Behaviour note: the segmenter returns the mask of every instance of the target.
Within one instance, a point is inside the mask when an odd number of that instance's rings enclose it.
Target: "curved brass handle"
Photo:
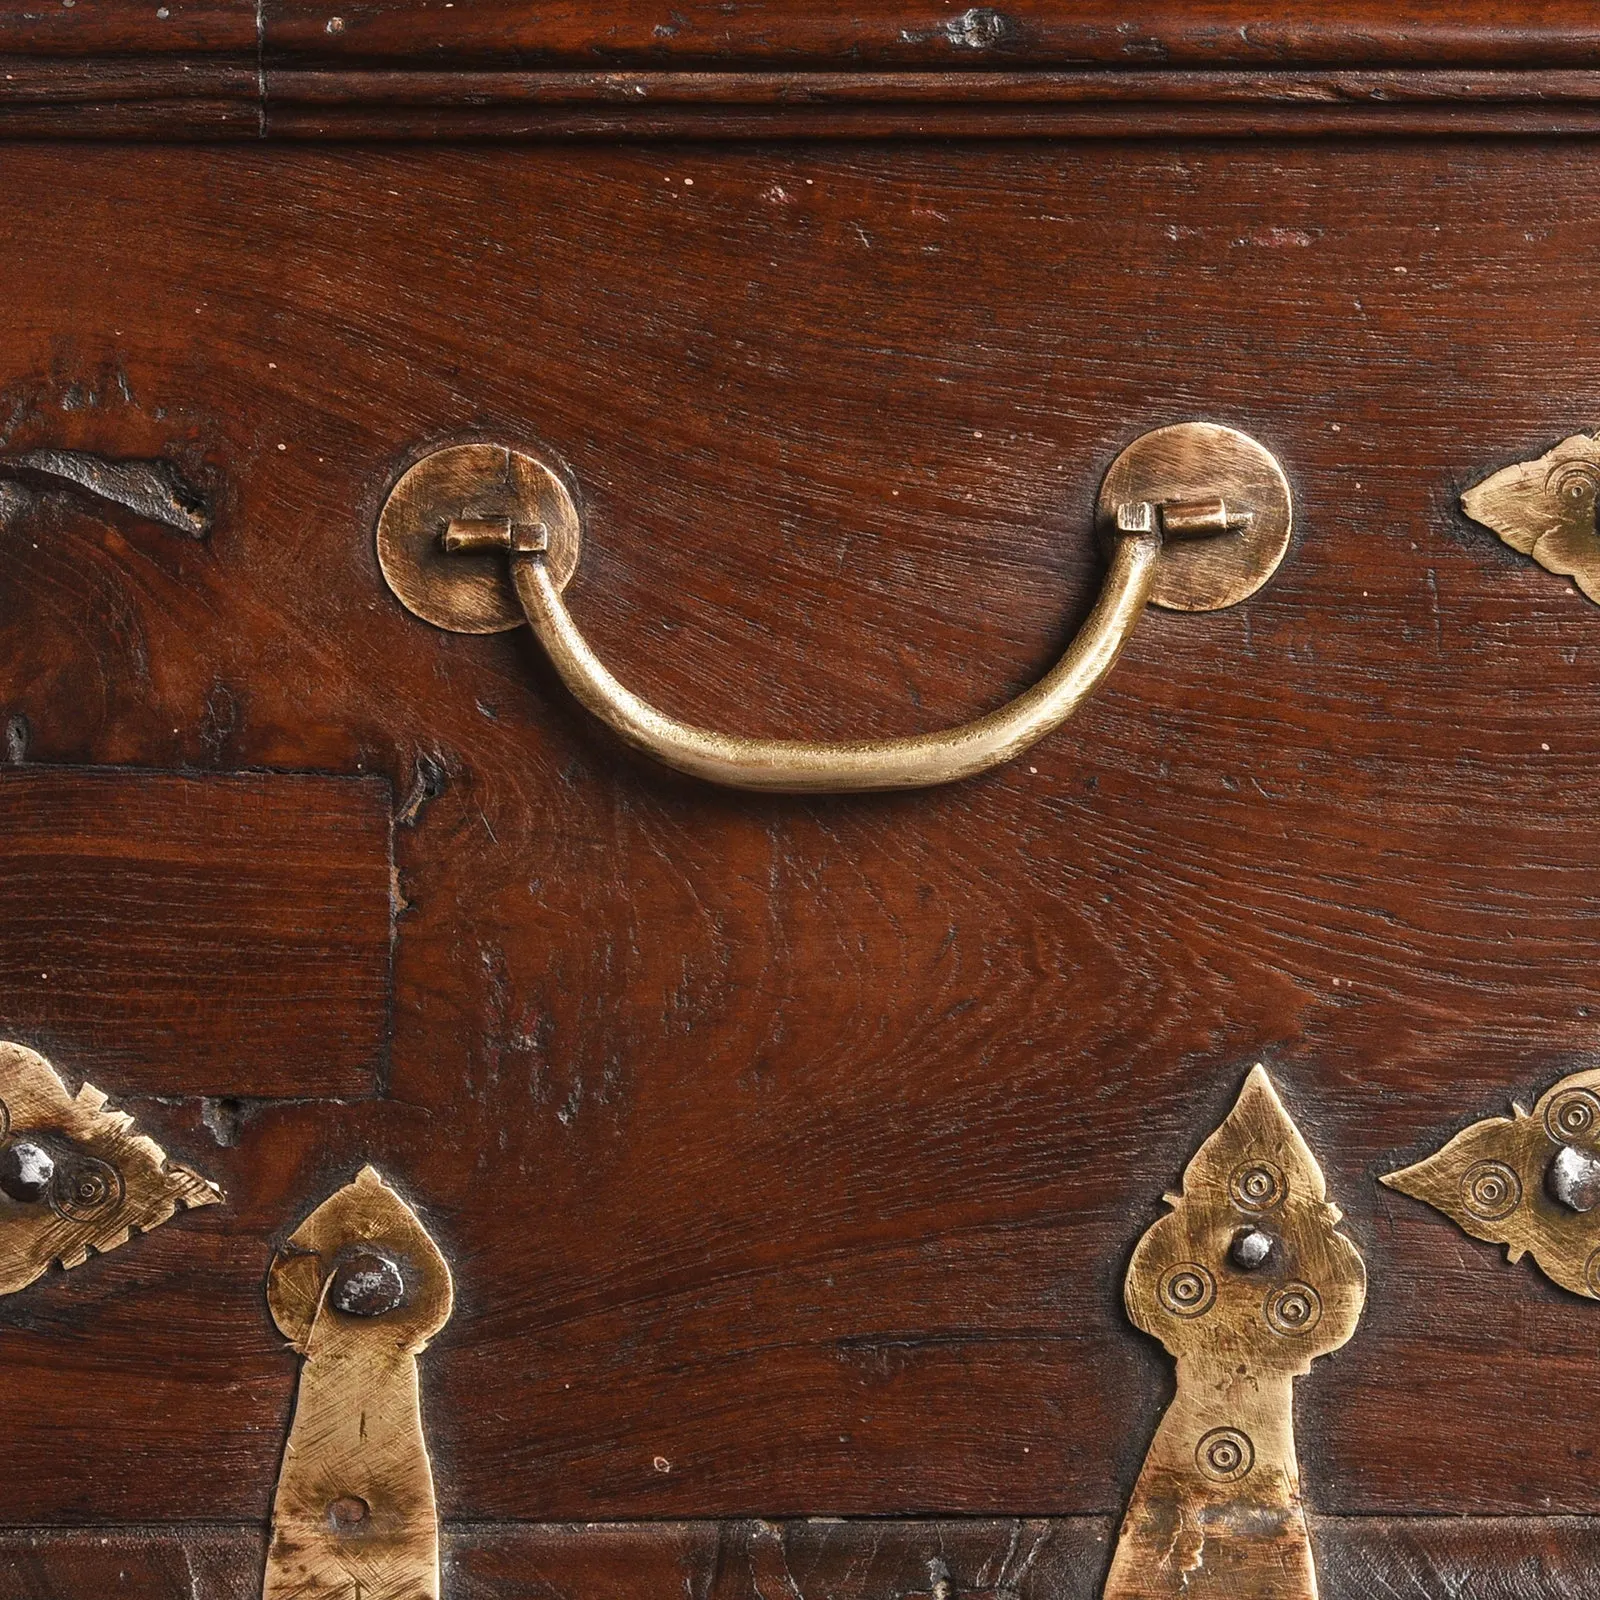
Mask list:
[[[714,731],[675,719],[624,687],[597,657],[577,627],[541,555],[512,555],[511,577],[530,624],[567,687],[579,701],[627,743],[678,770],[728,787],[783,792],[848,792],[921,788],[963,779],[1014,758],[1069,717],[1113,667],[1146,604],[1156,576],[1161,543],[1157,536],[1135,533],[1119,537],[1102,591],[1091,613],[1056,665],[1030,688],[994,712],[954,727],[920,735],[835,743],[796,739],[751,738]]]
[[[1272,456],[1246,435],[1212,424],[1184,424],[1145,435],[1117,459],[1102,485],[1099,520],[1111,560],[1097,603],[1055,666],[1033,686],[994,712],[934,733],[845,743],[744,737],[681,722],[619,683],[584,638],[560,593],[577,564],[577,511],[561,480],[533,458],[493,445],[456,446],[424,458],[397,483],[379,525],[379,552],[388,582],[408,607],[441,626],[491,632],[519,620],[506,614],[502,580],[480,563],[504,554],[520,609],[572,695],[627,743],[678,770],[728,787],[779,792],[853,792],[924,788],[972,776],[1016,757],[1071,715],[1111,670],[1148,601],[1186,611],[1234,604],[1265,582],[1287,549],[1291,517],[1288,484]]]

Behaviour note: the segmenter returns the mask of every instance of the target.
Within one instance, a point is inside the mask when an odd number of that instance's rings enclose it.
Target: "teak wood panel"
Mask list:
[[[76,771],[0,765],[0,1036],[32,1045],[56,1059],[72,1076],[115,1086],[119,1094],[338,1097],[375,1092],[387,1047],[390,948],[389,787],[381,780],[267,774],[231,777]],[[6,594],[12,624],[0,633],[0,671],[13,687],[27,681],[25,661],[40,636],[22,618],[59,605],[63,585],[36,567]],[[13,756],[24,755],[30,728],[13,717]],[[232,700],[212,698],[207,716],[232,713]],[[4,544],[24,531],[0,531],[0,567],[8,566]],[[49,536],[68,544],[81,535],[53,527]],[[77,565],[60,550],[61,570]]]
[[[681,1595],[700,1600],[1026,1600],[1097,1600],[1115,1524],[1107,1519],[1065,1519],[842,1522],[814,1519],[790,1523],[766,1522],[539,1525],[467,1525],[445,1529],[444,1588],[449,1600],[519,1600],[556,1595],[584,1600],[654,1600]],[[1459,1600],[1464,1594],[1494,1600],[1587,1600],[1600,1574],[1600,1529],[1592,1520],[1564,1517],[1506,1518],[1313,1518],[1322,1600]],[[79,1600],[106,1595],[207,1600],[258,1600],[266,1540],[259,1530],[199,1525],[180,1529],[115,1529],[89,1536],[34,1530],[0,1534],[8,1600]]]
[[[648,0],[590,0],[532,7],[509,0],[455,0],[447,7],[386,6],[378,0],[193,0],[165,8],[124,0],[65,7],[28,0],[0,0],[0,53],[71,58],[233,56],[269,65],[285,60],[505,64],[520,68],[559,64],[583,67],[680,65],[711,68],[757,64],[854,69],[896,65],[958,70],[993,63],[1179,67],[1200,65],[1309,66],[1352,63],[1592,65],[1600,28],[1582,0],[1529,0],[1512,19],[1489,0],[1177,0],[1156,0],[1132,11],[1122,0],[1079,0],[1069,8],[1043,0],[1007,0],[999,6],[966,6],[958,0],[861,0],[847,7],[820,0],[687,0],[665,7]]]
[[[1317,1510],[1334,1514],[1590,1512],[1594,1314],[1373,1179],[1591,1052],[1600,713],[1588,672],[1600,611],[1456,513],[1463,484],[1596,418],[1600,373],[1585,282],[1600,176],[1592,146],[1370,144],[441,150],[4,149],[4,454],[43,444],[179,461],[216,504],[208,542],[44,494],[0,535],[6,644],[31,762],[380,774],[397,796],[395,1030],[387,1099],[247,1105],[223,1149],[190,1098],[140,1106],[151,1134],[222,1181],[229,1203],[0,1306],[0,1392],[17,1461],[4,1496],[9,1523],[263,1519],[294,1382],[260,1296],[271,1245],[318,1198],[371,1159],[415,1202],[455,1267],[460,1303],[429,1359],[426,1402],[444,1513],[459,1520],[949,1513],[1117,1515],[1165,1397],[1165,1363],[1120,1310],[1126,1254],[1254,1059],[1268,1059],[1373,1273],[1363,1329],[1299,1394],[1299,1444]],[[539,441],[571,466],[588,534],[571,604],[608,661],[646,692],[694,718],[760,732],[873,733],[942,724],[1015,691],[1053,657],[1097,582],[1086,519],[1103,466],[1137,432],[1192,415],[1243,426],[1282,456],[1298,493],[1298,542],[1272,586],[1236,613],[1150,617],[1089,710],[1018,765],[946,792],[838,803],[729,796],[630,760],[565,700],[524,637],[446,638],[403,614],[380,585],[370,534],[386,486],[419,448],[464,436]],[[218,739],[219,685],[239,712]]]

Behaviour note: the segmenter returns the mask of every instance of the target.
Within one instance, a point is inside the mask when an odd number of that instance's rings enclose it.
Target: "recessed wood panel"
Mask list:
[[[86,1078],[116,1096],[193,1094],[248,1097],[360,1095],[377,1085],[387,1034],[389,948],[388,786],[382,781],[285,775],[187,776],[37,768],[0,769],[0,1035],[39,1047],[69,1078]]]

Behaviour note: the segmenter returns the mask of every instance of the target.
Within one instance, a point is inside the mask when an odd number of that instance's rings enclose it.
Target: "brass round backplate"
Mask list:
[[[1126,448],[1109,468],[1098,495],[1096,522],[1100,538],[1107,543],[1115,531],[1118,506],[1133,503],[1170,503],[1222,499],[1231,512],[1249,512],[1250,525],[1239,531],[1202,539],[1170,539],[1164,545],[1150,602],[1172,610],[1195,612],[1228,608],[1256,592],[1274,573],[1287,551],[1292,531],[1292,499],[1288,482],[1276,458],[1256,440],[1233,428],[1205,422],[1186,422],[1146,433]]]
[[[499,444],[475,443],[443,447],[423,457],[405,472],[391,490],[379,517],[376,553],[389,588],[410,611],[437,627],[456,632],[486,634],[515,628],[526,621],[509,578],[506,555],[496,550],[446,554],[440,540],[451,520],[508,518],[522,525],[543,523],[549,542],[544,556],[557,589],[565,588],[576,567],[580,545],[580,523],[576,506],[563,480],[538,458]]]

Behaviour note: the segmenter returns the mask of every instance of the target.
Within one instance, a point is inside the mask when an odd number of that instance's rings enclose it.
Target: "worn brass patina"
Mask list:
[[[268,1277],[268,1304],[280,1330],[303,1359],[292,1424],[275,1496],[263,1600],[439,1600],[440,1578],[436,1501],[421,1419],[417,1357],[450,1316],[454,1292],[448,1265],[414,1213],[370,1166],[308,1216],[275,1258]]]
[[[1460,501],[1465,514],[1496,532],[1504,542],[1552,572],[1570,578],[1590,600],[1600,601],[1600,538],[1596,525],[1596,500],[1600,477],[1600,437],[1579,433],[1566,438],[1541,457],[1504,468],[1466,491]]]
[[[151,1139],[136,1132],[132,1117],[106,1108],[107,1096],[86,1083],[72,1096],[48,1061],[28,1047],[0,1041],[0,1295],[18,1291],[42,1276],[54,1261],[69,1269],[127,1242],[133,1232],[153,1230],[170,1219],[178,1209],[216,1204],[223,1196],[215,1184],[167,1157]]]
[[[581,541],[578,511],[562,477],[532,455],[496,443],[470,443],[434,450],[408,469],[391,490],[380,516],[377,537],[378,560],[389,587],[411,612],[447,631],[484,634],[516,628],[527,620],[505,578],[505,551],[541,552],[556,590],[564,588],[576,569]]]
[[[1600,1073],[1595,1068],[1565,1077],[1538,1099],[1531,1114],[1513,1102],[1511,1117],[1495,1116],[1470,1125],[1424,1161],[1383,1177],[1382,1182],[1434,1207],[1475,1238],[1505,1246],[1512,1263],[1529,1253],[1550,1280],[1578,1295],[1600,1299]]]
[[[1069,717],[1110,671],[1148,602],[1185,611],[1213,610],[1235,604],[1265,583],[1287,550],[1292,520],[1289,484],[1269,451],[1237,430],[1207,423],[1185,423],[1144,435],[1113,462],[1098,499],[1097,524],[1109,561],[1099,600],[1057,664],[1033,687],[992,713],[935,733],[852,742],[746,738],[680,722],[624,687],[592,651],[561,596],[577,560],[579,533],[575,504],[557,473],[531,457],[491,444],[454,446],[424,457],[400,479],[383,511],[377,536],[380,562],[391,589],[411,611],[441,627],[468,632],[497,632],[526,618],[572,694],[624,741],[676,769],[731,787],[790,793],[910,789],[958,781],[1014,758]]]
[[[1185,1171],[1182,1194],[1165,1197],[1173,1210],[1150,1227],[1135,1249],[1124,1288],[1129,1316],[1177,1357],[1177,1391],[1158,1428],[1129,1504],[1105,1588],[1106,1600],[1314,1600],[1318,1588],[1302,1500],[1293,1429],[1292,1380],[1352,1336],[1365,1300],[1366,1272],[1354,1245],[1336,1229],[1341,1212],[1326,1199],[1323,1174],[1261,1066],[1255,1067],[1230,1115],[1203,1144]]]
[[[1277,459],[1260,443],[1237,430],[1210,423],[1184,423],[1147,432],[1127,447],[1108,469],[1098,500],[1097,524],[1103,543],[1121,505],[1141,501],[1155,503],[1166,540],[1149,602],[1167,609],[1194,613],[1224,609],[1242,602],[1266,583],[1284,559],[1292,536],[1292,501],[1288,482]]]

